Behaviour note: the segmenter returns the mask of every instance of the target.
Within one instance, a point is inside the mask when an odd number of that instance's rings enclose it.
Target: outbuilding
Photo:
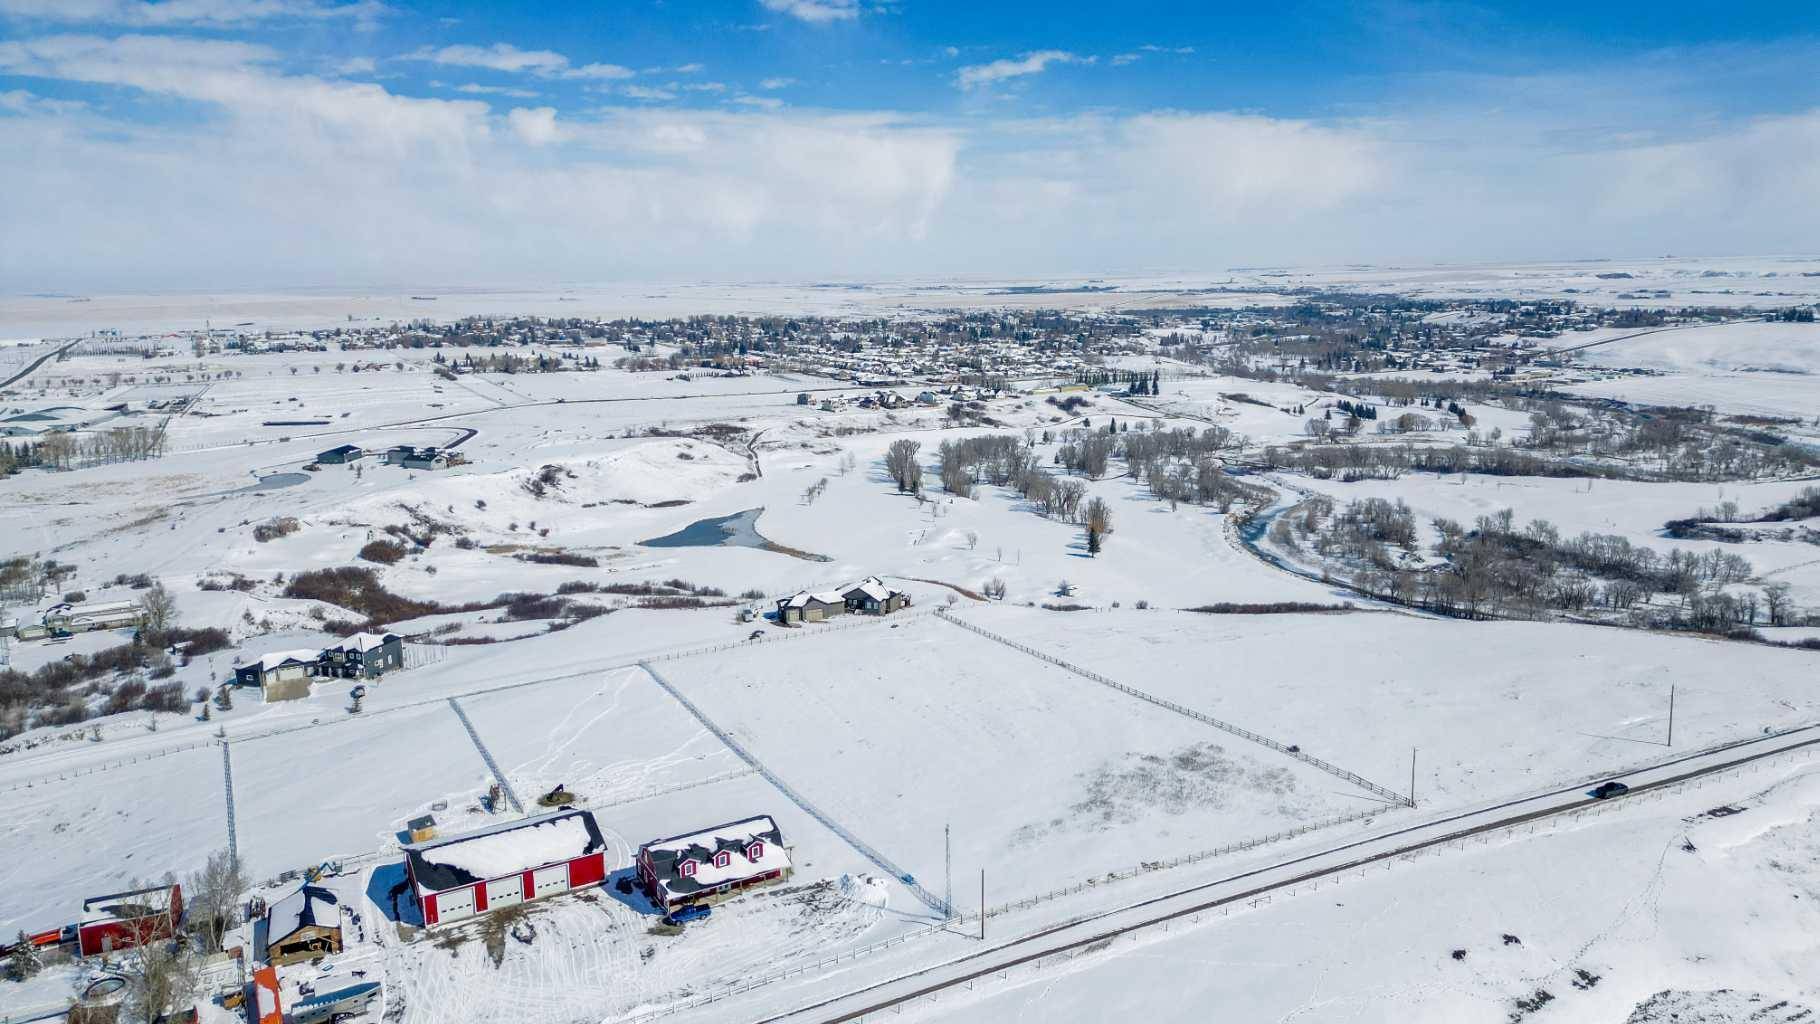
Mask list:
[[[320,464],[343,464],[356,462],[365,457],[366,453],[361,447],[349,444],[344,444],[319,453],[316,457],[316,461]]]
[[[266,961],[274,965],[282,965],[340,952],[342,948],[342,912],[337,895],[328,889],[312,885],[304,885],[295,892],[270,905],[266,917]]]
[[[402,639],[396,634],[388,633],[379,634],[362,632],[351,635],[324,649],[321,654],[321,670],[324,674],[344,678],[372,678],[403,667]]]
[[[135,947],[160,939],[173,937],[181,920],[183,907],[181,885],[171,884],[95,897],[84,901],[77,927],[78,948],[81,956],[94,956]]]
[[[774,819],[762,815],[644,844],[636,855],[639,882],[655,904],[667,911],[684,905],[708,901],[787,877],[791,870],[791,860]]]
[[[605,879],[605,841],[590,811],[571,809],[502,823],[481,830],[405,847],[407,875],[428,927],[453,923],[493,910],[599,883]]]
[[[143,607],[136,601],[116,601],[81,604],[61,603],[52,606],[43,613],[42,622],[46,629],[52,631],[62,630],[71,633],[118,628],[138,625],[143,617]]]

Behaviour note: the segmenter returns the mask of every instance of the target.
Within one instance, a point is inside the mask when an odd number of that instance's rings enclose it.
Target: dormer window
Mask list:
[[[763,840],[754,840],[748,847],[746,851],[749,861],[756,863],[762,859],[764,855],[765,846]]]
[[[730,853],[724,850],[715,854],[714,861],[714,866],[718,868],[724,868],[730,866]]]
[[[679,874],[683,877],[693,877],[697,871],[697,863],[692,860],[684,860],[679,863]]]

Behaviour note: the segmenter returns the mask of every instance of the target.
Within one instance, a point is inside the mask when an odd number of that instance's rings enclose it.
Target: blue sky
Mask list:
[[[1746,254],[1812,249],[1820,204],[1820,4],[1059,4],[749,0],[709,2],[417,4],[360,0],[0,0],[0,126],[18,157],[0,164],[0,289],[17,291],[408,283],[491,284],[627,279],[982,274],[1026,276],[1267,263],[1430,262],[1677,253]]]

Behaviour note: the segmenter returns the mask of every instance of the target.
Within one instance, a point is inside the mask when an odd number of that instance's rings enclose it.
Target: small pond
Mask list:
[[[828,557],[801,551],[774,543],[760,534],[755,526],[764,509],[760,507],[728,515],[697,520],[682,529],[666,535],[639,542],[643,546],[659,548],[733,546],[754,548],[812,561],[832,561]]]

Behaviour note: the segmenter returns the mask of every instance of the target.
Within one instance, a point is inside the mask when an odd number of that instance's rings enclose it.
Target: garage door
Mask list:
[[[494,880],[487,883],[487,898],[489,909],[516,904],[523,901],[523,875],[515,875],[511,877]]]
[[[438,923],[448,923],[474,916],[474,891],[471,886],[438,894],[436,898]]]
[[[534,874],[534,898],[541,898],[566,891],[569,887],[568,864],[561,864],[539,869]]]

